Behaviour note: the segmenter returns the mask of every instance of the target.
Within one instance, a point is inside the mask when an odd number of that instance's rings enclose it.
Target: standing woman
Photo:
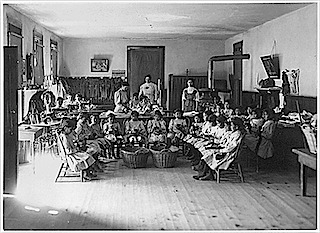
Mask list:
[[[188,79],[187,83],[188,87],[183,90],[182,95],[182,110],[186,112],[191,111],[197,111],[198,107],[199,99],[199,91],[194,87],[193,86],[193,81],[192,79]]]

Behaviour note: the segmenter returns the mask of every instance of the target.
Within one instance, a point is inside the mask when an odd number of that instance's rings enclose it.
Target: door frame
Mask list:
[[[3,93],[5,98],[3,98],[4,103],[3,106],[3,119],[2,123],[3,131],[2,133],[4,138],[3,143],[3,193],[10,194],[14,194],[17,188],[18,170],[17,146],[18,142],[18,112],[17,101],[18,91],[17,93],[18,85],[18,46],[3,46],[4,56],[3,54],[4,62],[4,70]],[[15,77],[15,79],[10,77]]]
[[[165,87],[165,79],[164,75],[165,69],[165,46],[146,46],[132,45],[128,45],[127,48],[127,75],[128,83],[131,78],[131,65],[130,67],[131,62],[131,58],[128,51],[132,49],[139,50],[139,49],[144,50],[153,49],[151,50],[157,49],[161,52],[161,56],[162,68],[160,70],[160,79],[161,81],[160,86],[160,90],[159,90],[161,98],[161,103],[162,107],[166,102],[167,100],[167,96],[165,92],[164,93]]]
[[[236,80],[235,85],[235,96],[233,96],[233,101],[234,101],[236,105],[241,106],[242,104],[242,93],[243,87],[242,89],[243,70],[243,65],[242,60],[233,60],[233,71],[234,79]],[[238,41],[240,42],[233,43],[233,54],[236,55],[242,55],[243,53],[243,41]]]

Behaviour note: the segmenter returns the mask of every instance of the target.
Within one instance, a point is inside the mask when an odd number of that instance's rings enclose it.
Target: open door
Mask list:
[[[17,152],[18,128],[17,99],[18,77],[18,46],[4,46],[4,112],[4,123],[3,127],[4,149],[4,183],[3,192],[7,194],[14,194],[17,186],[17,171],[18,167]]]

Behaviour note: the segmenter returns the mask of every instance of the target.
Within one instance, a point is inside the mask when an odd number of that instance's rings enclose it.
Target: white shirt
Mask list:
[[[155,83],[149,82],[151,83],[145,83],[140,86],[140,89],[139,96],[143,95],[147,96],[152,104],[155,104],[158,98],[158,87]]]

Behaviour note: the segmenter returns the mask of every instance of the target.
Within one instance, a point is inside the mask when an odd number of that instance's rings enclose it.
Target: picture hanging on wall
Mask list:
[[[91,72],[108,72],[109,68],[109,60],[107,59],[91,59]]]
[[[280,77],[279,60],[279,58],[275,56],[267,55],[269,56],[264,56],[260,57],[260,58],[262,62],[266,72],[269,78],[275,79],[279,79]]]

